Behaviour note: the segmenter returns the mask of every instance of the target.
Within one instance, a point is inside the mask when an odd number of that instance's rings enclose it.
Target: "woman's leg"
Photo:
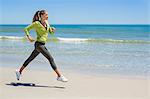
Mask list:
[[[28,58],[24,63],[20,69],[19,71],[20,73],[21,74],[25,67],[37,56],[40,52],[39,52],[35,49],[34,49],[30,56]]]
[[[53,58],[47,49],[44,45],[40,45],[42,46],[39,46],[37,50],[43,54],[49,61],[49,62],[51,65],[51,66],[56,73],[59,78],[61,75],[59,71],[58,70]]]

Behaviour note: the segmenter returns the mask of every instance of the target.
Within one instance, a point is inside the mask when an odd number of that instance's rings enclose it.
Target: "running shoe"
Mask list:
[[[58,79],[56,80],[64,82],[68,82],[68,79],[66,78],[62,75],[61,76],[56,78]]]

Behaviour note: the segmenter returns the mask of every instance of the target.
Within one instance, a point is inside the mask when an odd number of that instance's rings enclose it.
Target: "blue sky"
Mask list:
[[[49,20],[51,24],[150,24],[150,4],[149,0],[0,0],[0,5],[1,3],[0,10],[0,24],[28,24],[32,22],[32,18],[35,12],[38,10],[44,9],[48,11],[49,15]]]

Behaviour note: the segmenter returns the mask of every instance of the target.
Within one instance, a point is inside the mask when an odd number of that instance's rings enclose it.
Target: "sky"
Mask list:
[[[37,10],[41,10],[44,9],[48,11],[49,15],[49,22],[52,24],[150,24],[150,0],[0,0],[0,24],[30,24],[32,21],[33,16]]]

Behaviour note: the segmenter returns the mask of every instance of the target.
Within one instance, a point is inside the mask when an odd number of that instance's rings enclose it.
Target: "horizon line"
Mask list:
[[[53,25],[150,25],[150,24],[139,24],[141,23],[137,24],[131,23],[127,24],[121,23],[123,24],[110,24],[112,23],[108,24],[89,24],[82,23],[78,24],[50,24]],[[9,23],[7,24],[0,24],[1,25],[28,25],[32,23],[17,24]]]

